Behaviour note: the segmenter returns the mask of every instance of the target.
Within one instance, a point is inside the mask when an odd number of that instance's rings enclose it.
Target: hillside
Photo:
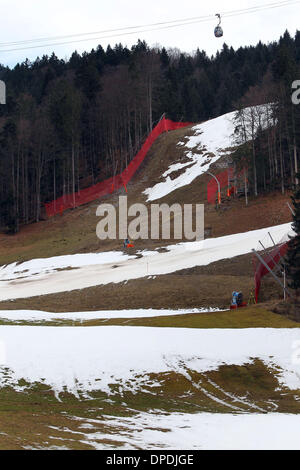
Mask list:
[[[291,233],[291,214],[286,204],[290,193],[268,192],[257,196],[249,195],[248,206],[243,196],[228,199],[224,188],[220,209],[207,202],[208,171],[216,174],[223,171],[236,148],[232,138],[232,122],[229,114],[191,127],[163,134],[154,144],[139,170],[127,186],[128,204],[143,203],[148,209],[153,202],[172,204],[204,203],[206,240],[195,241],[159,240],[137,240],[134,247],[124,251],[122,240],[99,241],[96,235],[96,208],[103,202],[118,205],[118,198],[126,189],[40,222],[25,226],[15,235],[0,234],[0,334],[6,353],[5,367],[0,369],[1,449],[164,449],[185,447],[225,449],[232,445],[220,435],[220,426],[227,426],[235,440],[234,447],[243,449],[250,445],[258,448],[297,447],[294,437],[298,419],[300,389],[298,365],[290,360],[292,347],[298,336],[299,323],[285,316],[272,313],[274,304],[283,294],[272,279],[264,279],[260,299],[263,303],[234,311],[228,311],[232,290],[242,290],[247,302],[254,285],[251,248],[259,249],[259,239],[268,247],[272,246],[269,232],[276,244]]]
[[[0,78],[0,450],[96,450],[101,468],[124,465],[130,468],[200,466],[201,450],[300,450],[300,79],[299,0],[236,2],[147,2],[114,2],[56,0],[40,2],[3,2]]]
[[[143,203],[149,208],[152,202],[190,204],[205,203],[205,234],[211,240],[181,244],[176,239],[162,240],[162,231],[158,240],[135,240],[135,247],[123,254],[122,240],[99,241],[96,235],[96,207],[102,202],[118,205],[118,195],[125,194],[124,190],[49,219],[27,227],[14,237],[1,235],[0,257],[4,266],[0,269],[1,279],[0,300],[11,302],[3,304],[3,308],[25,308],[29,301],[33,308],[56,311],[76,311],[79,304],[84,311],[105,308],[142,308],[227,307],[231,292],[239,288],[248,299],[253,288],[253,270],[251,264],[251,248],[259,248],[259,240],[270,247],[269,231],[278,244],[290,229],[291,214],[286,204],[290,196],[276,193],[250,198],[249,204],[245,207],[245,198],[227,198],[218,210],[207,202],[207,184],[211,177],[206,172],[218,173],[228,166],[227,159],[235,150],[233,112],[204,123],[164,134],[153,145],[139,170],[127,187],[128,204]],[[268,280],[261,297],[266,300],[282,295],[274,282]],[[65,291],[71,291],[70,298]]]
[[[117,204],[118,195],[128,195],[128,205],[141,202],[146,204],[152,201],[168,203],[192,204],[201,203],[205,204],[205,225],[209,230],[210,236],[217,237],[284,223],[291,220],[290,213],[285,204],[290,198],[289,192],[283,195],[278,192],[264,193],[255,198],[251,197],[247,208],[244,199],[233,199],[225,204],[222,210],[216,213],[214,206],[207,204],[207,183],[212,178],[204,173],[209,169],[216,174],[222,171],[224,165],[222,157],[230,152],[233,131],[232,112],[205,124],[170,132],[159,137],[150,150],[142,166],[127,187],[128,193],[122,190],[92,203],[64,212],[63,216],[59,216],[23,227],[21,232],[13,236],[0,234],[0,264],[7,264],[14,261],[19,262],[41,257],[57,256],[67,254],[93,252],[120,249],[122,243],[109,240],[102,242],[97,239],[95,231],[98,220],[96,216],[96,208],[100,202]],[[163,245],[165,241],[139,240],[136,244],[138,250]],[[163,188],[164,195],[152,193]],[[148,195],[150,191],[152,195],[150,199]],[[80,223],[84,218],[84,224]],[[211,157],[210,153],[216,156]]]

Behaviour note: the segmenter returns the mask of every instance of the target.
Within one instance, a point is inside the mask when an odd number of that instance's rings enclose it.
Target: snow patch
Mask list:
[[[201,373],[212,370],[216,370],[222,365],[241,365],[252,362],[253,358],[258,358],[276,372],[280,386],[295,390],[300,388],[300,365],[293,361],[293,347],[300,338],[299,329],[202,329],[164,328],[113,326],[89,327],[0,326],[0,337],[6,348],[6,364],[0,370],[0,386],[10,385],[20,391],[19,379],[25,379],[28,383],[42,382],[52,388],[58,397],[60,392],[66,390],[76,395],[96,390],[100,390],[108,394],[119,393],[128,390],[134,393],[149,385],[149,374],[157,374],[174,371],[185,375],[189,369]],[[113,385],[118,385],[118,392],[112,390]]]
[[[140,413],[132,417],[122,417],[106,416],[104,420],[89,420],[94,431],[84,434],[83,441],[93,446],[97,449],[136,449],[151,450],[170,449],[183,450],[188,449],[197,450],[300,450],[300,444],[298,433],[300,422],[300,415],[295,415],[278,413],[262,414],[235,414],[203,413],[191,414],[173,413],[169,414],[148,413]],[[105,433],[96,431],[97,427],[105,424],[110,431]],[[85,429],[84,418],[77,418],[83,422],[81,429]],[[105,441],[113,441],[114,445],[105,443]]]
[[[111,251],[109,252],[93,253],[58,256],[49,258],[45,258],[35,259],[18,264],[16,262],[6,265],[0,267],[0,281],[21,278],[36,275],[41,275],[53,272],[59,269],[78,268],[89,265],[96,265],[110,263],[114,263],[127,260],[133,258],[133,256],[129,256],[120,251]]]
[[[29,322],[53,321],[60,320],[85,321],[101,319],[112,319],[135,318],[145,318],[165,316],[183,315],[197,313],[209,313],[221,311],[219,308],[193,308],[189,309],[170,310],[164,309],[148,309],[126,310],[102,311],[96,311],[55,313],[49,312],[30,310],[0,310],[0,320],[8,320],[16,322],[20,322],[24,321]]]
[[[158,252],[159,251],[144,252],[142,257],[128,257],[119,252],[111,252],[111,259],[109,253],[103,253],[103,258],[94,254],[90,255],[91,265],[85,265],[73,270],[60,271],[56,272],[55,269],[62,264],[57,262],[57,258],[53,258],[31,261],[35,266],[35,275],[27,275],[26,279],[19,279],[19,273],[10,272],[10,280],[1,279],[0,286],[0,300],[16,299],[86,288],[99,285],[105,285],[112,282],[118,283],[134,279],[167,274],[180,270],[194,267],[207,265],[222,259],[231,258],[248,253],[258,245],[259,240],[264,239],[265,249],[274,245],[268,234],[269,231],[276,244],[280,242],[286,234],[293,235],[293,231],[290,223],[281,225],[262,229],[194,242],[184,242],[166,247],[168,251]],[[69,262],[73,266],[79,266],[82,255],[73,255]],[[53,272],[45,273],[44,266],[52,266]],[[30,262],[19,265],[18,269],[23,270]],[[118,269],[113,269],[118,256]],[[6,273],[0,270],[0,275]]]
[[[180,142],[176,145],[186,148],[185,156],[189,161],[182,163],[174,163],[162,174],[163,181],[147,189],[143,192],[147,197],[147,201],[153,201],[164,197],[179,188],[191,184],[194,179],[207,172],[212,164],[219,160],[220,157],[231,153],[229,149],[237,146],[233,137],[235,128],[234,119],[236,112],[231,112],[193,127],[194,135],[185,138],[185,142]],[[266,123],[264,118],[268,111],[268,105],[256,106],[261,115],[262,127],[266,127]],[[171,180],[170,175],[175,172],[183,169],[188,166],[190,166],[177,177]]]

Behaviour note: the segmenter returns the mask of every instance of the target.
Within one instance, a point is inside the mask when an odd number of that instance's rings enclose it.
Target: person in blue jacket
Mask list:
[[[243,296],[242,292],[233,291],[232,294],[232,300],[231,304],[232,306],[236,306],[238,307],[242,305],[243,301]]]
[[[232,294],[232,300],[231,304],[234,306],[237,306],[238,304],[238,297],[239,293],[235,291],[233,291]]]

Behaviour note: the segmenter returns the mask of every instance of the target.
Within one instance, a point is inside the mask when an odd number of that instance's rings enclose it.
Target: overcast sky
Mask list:
[[[0,43],[4,43],[39,38],[89,32],[168,21],[206,15],[269,4],[273,0],[214,0],[202,2],[198,0],[105,0],[0,0],[1,14]],[[217,20],[191,25],[151,32],[136,33],[128,36],[117,36],[107,39],[98,39],[70,44],[51,46],[3,53],[3,49],[20,46],[0,46],[0,63],[11,66],[28,58],[32,60],[44,54],[50,54],[53,50],[59,58],[68,58],[75,49],[79,52],[88,51],[100,43],[105,48],[109,43],[113,45],[119,42],[129,47],[139,39],[145,39],[149,45],[159,44],[166,47],[178,48],[186,52],[192,52],[198,48],[206,50],[209,55],[213,54],[225,43],[235,48],[246,45],[255,44],[260,40],[266,43],[277,39],[287,28],[293,36],[299,26],[300,3],[275,9],[223,19],[224,39],[216,39],[212,33]]]

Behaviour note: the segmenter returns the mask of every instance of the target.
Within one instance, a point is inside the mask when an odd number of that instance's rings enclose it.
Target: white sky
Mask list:
[[[0,43],[18,41],[43,37],[72,34],[104,30],[206,15],[212,15],[216,13],[271,3],[273,0],[235,0],[202,2],[198,0],[147,0],[51,0],[0,0],[1,16]],[[10,52],[2,52],[1,49],[12,48],[0,46],[0,63],[11,66],[23,61],[27,57],[31,60],[54,51],[59,58],[67,58],[75,49],[79,52],[88,51],[100,43],[105,49],[108,43],[114,45],[117,41],[129,47],[139,39],[145,39],[149,45],[159,44],[166,47],[176,47],[186,52],[194,51],[198,47],[205,50],[211,55],[221,48],[224,42],[235,48],[245,45],[255,44],[260,40],[266,43],[277,39],[287,28],[293,36],[299,26],[300,3],[267,11],[223,19],[224,39],[216,39],[212,33],[217,20],[159,31],[139,33],[127,36],[115,36],[109,39],[95,40],[64,45],[60,45]]]

